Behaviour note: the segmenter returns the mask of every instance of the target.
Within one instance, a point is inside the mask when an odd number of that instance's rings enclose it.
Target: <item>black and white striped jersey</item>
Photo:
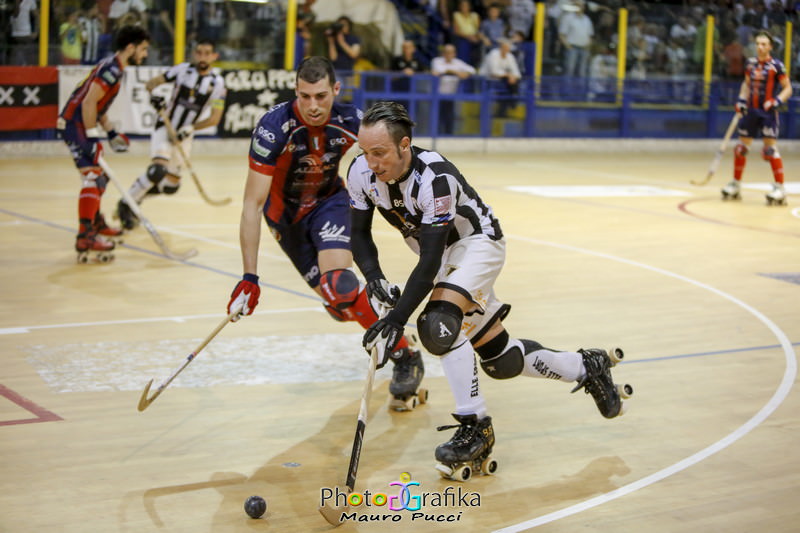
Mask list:
[[[419,231],[422,225],[440,225],[451,224],[447,245],[469,236],[483,233],[495,241],[503,237],[499,222],[494,216],[491,207],[484,203],[455,166],[440,154],[413,146],[410,172],[407,178],[391,184],[380,181],[369,168],[365,156],[359,155],[350,166],[347,183],[352,208],[362,210],[377,208],[385,219],[400,231],[411,248],[418,252]]]
[[[226,90],[223,77],[212,69],[209,74],[201,75],[192,63],[181,63],[168,69],[164,74],[166,81],[175,83],[168,107],[168,115],[173,126],[177,130],[185,126],[193,125],[198,119],[206,106],[213,104],[223,106],[226,94]],[[163,126],[160,119],[156,127]]]

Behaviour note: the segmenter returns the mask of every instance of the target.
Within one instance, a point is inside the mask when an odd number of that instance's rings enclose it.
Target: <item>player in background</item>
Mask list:
[[[156,111],[165,110],[176,132],[177,138],[187,158],[191,156],[192,143],[194,131],[216,126],[222,118],[226,91],[223,76],[213,71],[213,64],[219,57],[211,40],[199,40],[193,52],[194,63],[185,62],[171,67],[164,73],[149,80],[145,87],[151,93],[156,87],[169,82],[175,83],[168,106],[162,96],[151,95],[151,103]],[[151,162],[147,169],[131,186],[128,192],[137,203],[141,203],[147,194],[175,194],[180,187],[181,159],[176,146],[172,143],[160,115],[151,137]],[[139,220],[122,198],[117,204],[117,216],[126,230],[134,229]],[[209,117],[198,120],[208,106],[211,110]]]
[[[734,150],[734,179],[721,190],[723,199],[740,199],[740,184],[746,161],[746,157],[754,137],[760,133],[763,138],[762,157],[771,164],[774,181],[773,188],[766,196],[768,204],[785,204],[784,172],[782,159],[778,150],[777,141],[780,127],[778,109],[792,96],[792,87],[782,62],[772,57],[773,39],[767,31],[760,31],[755,36],[756,52],[757,56],[749,59],[746,66],[744,80],[740,88],[739,97],[735,107],[737,112],[743,115],[738,124],[739,142]]]
[[[494,444],[493,426],[480,390],[474,351],[478,353],[482,368],[491,378],[506,379],[521,375],[578,383],[572,392],[584,387],[593,397],[603,417],[612,418],[621,414],[622,401],[609,371],[622,354],[598,349],[581,349],[576,352],[551,350],[535,341],[511,337],[502,324],[511,307],[495,298],[493,286],[505,262],[505,242],[498,219],[453,164],[437,152],[424,150],[411,144],[413,123],[403,106],[395,102],[377,102],[364,113],[357,142],[363,153],[352,162],[347,178],[352,214],[352,246],[355,262],[369,283],[386,283],[371,230],[375,210],[400,231],[407,245],[420,256],[400,296],[382,302],[393,309],[367,330],[362,341],[368,350],[383,338],[389,351],[403,333],[405,324],[424,300],[428,300],[417,320],[418,334],[425,349],[439,357],[455,399],[454,417],[459,424],[438,429],[458,428],[451,440],[438,446],[434,454],[448,477],[456,465],[486,460]]]
[[[109,227],[100,211],[101,198],[109,180],[97,163],[102,151],[100,140],[103,129],[107,134],[111,149],[117,152],[127,151],[130,143],[125,135],[114,130],[107,113],[120,88],[124,69],[129,65],[140,65],[147,56],[150,35],[143,28],[136,26],[123,26],[116,32],[114,46],[116,53],[99,62],[85,80],[81,82],[71,95],[60,114],[58,128],[69,149],[82,178],[82,186],[78,200],[79,228],[75,246],[80,258],[89,252],[110,252],[116,245],[105,237],[116,238],[121,235],[121,230]]]
[[[257,263],[262,215],[273,235],[308,285],[323,298],[325,308],[334,319],[341,321],[356,321],[366,329],[378,319],[368,298],[375,293],[391,288],[371,285],[363,289],[354,272],[350,244],[350,214],[347,191],[338,170],[341,158],[356,141],[362,113],[354,105],[334,102],[340,88],[331,62],[324,57],[314,56],[305,59],[297,69],[295,99],[274,106],[260,120],[253,132],[249,155],[249,165],[240,224],[240,239],[244,277],[234,288],[228,307],[228,313],[238,312],[234,320],[252,313],[260,294]],[[403,401],[416,393],[424,372],[421,353],[409,348],[407,339],[401,338],[390,357],[395,363],[390,391],[398,401],[391,408],[404,411]]]

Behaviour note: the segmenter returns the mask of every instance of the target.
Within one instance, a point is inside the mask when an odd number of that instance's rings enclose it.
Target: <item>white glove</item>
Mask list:
[[[179,129],[176,134],[177,141],[182,141],[192,135],[194,131],[194,127],[190,124]]]

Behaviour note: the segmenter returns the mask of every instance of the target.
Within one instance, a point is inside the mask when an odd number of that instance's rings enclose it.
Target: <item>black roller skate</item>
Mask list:
[[[115,213],[115,218],[119,220],[123,228],[129,231],[135,229],[139,223],[139,219],[126,202],[122,199],[120,199],[117,205],[117,209]]]
[[[93,230],[99,235],[100,235],[106,239],[118,244],[122,243],[122,239],[123,233],[122,229],[116,228],[108,226],[103,215],[98,211],[95,216],[93,224]]]
[[[630,397],[634,393],[631,385],[615,385],[611,376],[610,369],[625,357],[621,348],[613,348],[607,352],[601,349],[579,349],[578,351],[583,357],[583,361],[586,373],[571,392],[573,393],[583,388],[587,394],[592,395],[599,410],[604,417],[613,418],[624,413],[625,409],[622,400]]]
[[[476,471],[485,475],[494,474],[497,469],[497,461],[490,457],[495,441],[494,433],[490,417],[486,416],[479,420],[476,415],[452,415],[460,424],[437,427],[439,431],[456,428],[456,432],[449,441],[438,446],[435,451],[435,457],[439,462],[436,467],[442,477],[458,481],[467,481]]]
[[[421,352],[410,348],[403,348],[394,352],[392,359],[394,363],[392,378],[389,387],[391,397],[389,408],[396,411],[411,411],[419,404],[427,403],[428,393],[426,389],[418,388],[424,376],[424,367]]]
[[[98,235],[93,229],[77,235],[75,248],[78,253],[77,259],[78,263],[85,264],[91,262],[108,263],[114,259],[113,251],[115,247],[114,242],[109,241]]]

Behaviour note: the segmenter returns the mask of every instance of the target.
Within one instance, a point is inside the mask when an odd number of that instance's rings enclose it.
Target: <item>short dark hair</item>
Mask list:
[[[201,45],[207,45],[211,46],[212,50],[216,50],[215,42],[212,39],[208,38],[201,38],[195,43],[195,48],[199,47]]]
[[[317,82],[326,77],[329,79],[332,87],[336,82],[336,77],[333,65],[327,58],[320,56],[311,56],[303,60],[298,67],[296,77],[296,81],[302,80],[312,84]]]
[[[774,46],[775,44],[774,38],[768,31],[764,30],[760,30],[755,34],[754,38],[754,42],[757,37],[766,37],[770,42],[771,46]]]
[[[145,29],[137,25],[128,25],[120,27],[115,36],[114,43],[114,52],[123,50],[130,44],[137,46],[143,42],[150,40],[150,35]]]
[[[365,112],[361,122],[361,126],[370,126],[380,123],[384,123],[395,144],[399,146],[401,140],[405,137],[412,139],[412,130],[415,125],[414,121],[410,117],[405,107],[400,103],[389,101],[377,101]]]

